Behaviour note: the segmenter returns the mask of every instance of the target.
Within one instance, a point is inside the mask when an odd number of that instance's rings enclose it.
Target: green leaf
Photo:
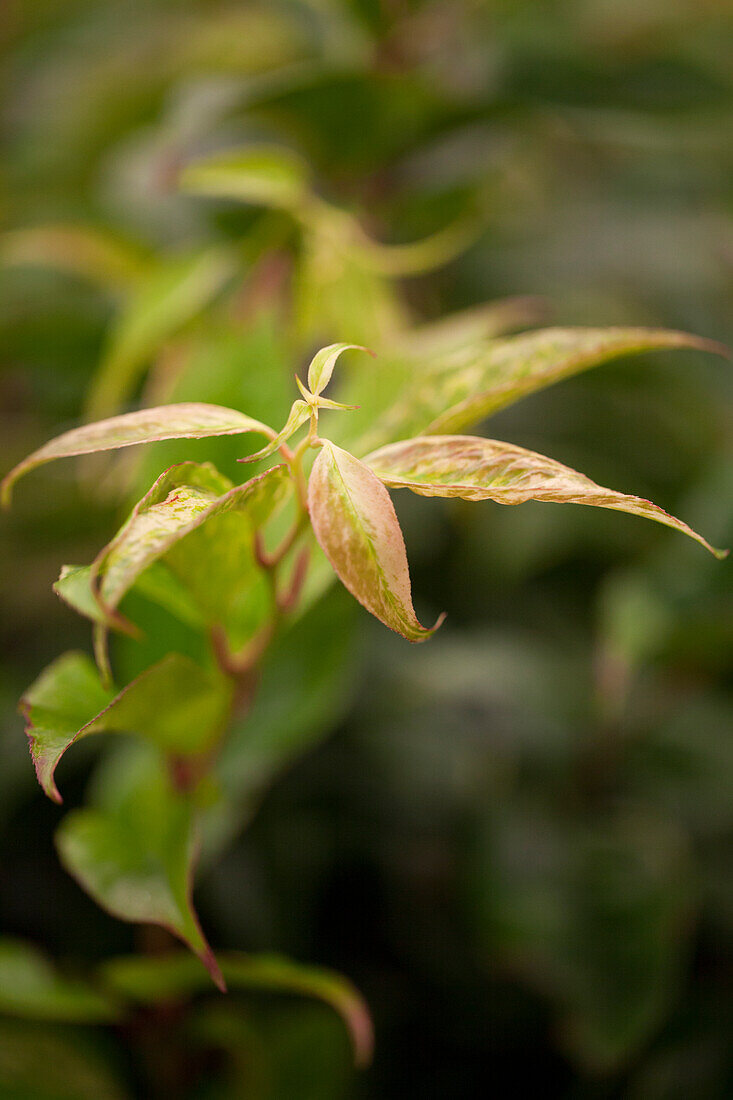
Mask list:
[[[80,731],[107,707],[114,696],[102,686],[98,672],[92,660],[86,654],[71,652],[60,657],[48,667],[28,689],[20,701],[20,709],[26,721],[26,731],[30,741],[30,749],[39,783],[52,800],[60,802],[61,798],[53,779],[55,764],[69,745],[76,739]]]
[[[293,403],[286,423],[282,430],[263,448],[255,453],[238,460],[244,463],[250,463],[268,457],[276,452],[309,418],[311,414],[310,406],[305,401],[298,399]]]
[[[341,354],[347,350],[362,350],[373,356],[373,352],[361,345],[345,343],[336,343],[323,348],[314,356],[308,368],[307,379],[308,386],[314,397],[322,393],[330,382],[336,362]]]
[[[223,678],[209,673],[188,658],[173,652],[138,677],[115,696],[103,688],[92,662],[83,654],[69,653],[55,661],[24,694],[20,706],[26,720],[31,754],[39,782],[46,794],[56,802],[63,801],[53,778],[58,762],[72,744],[93,733],[111,731],[137,734],[167,752],[178,755],[197,754],[206,751],[221,734],[231,703],[230,686]]]
[[[388,492],[369,469],[346,451],[326,441],[315,461],[308,486],[308,503],[314,533],[340,580],[362,605],[386,625],[413,642],[425,640],[439,627],[442,617],[430,630],[419,623],[413,608],[407,559],[402,533]]]
[[[217,248],[198,253],[191,257],[166,260],[138,284],[134,294],[112,328],[106,353],[92,385],[87,406],[87,417],[91,420],[110,415],[125,403],[141,372],[163,343],[203,310],[235,272],[233,257],[225,250]]]
[[[217,154],[190,164],[184,169],[179,178],[180,188],[189,193],[240,200],[244,202],[288,209],[297,208],[308,196],[309,173],[303,161],[288,149],[268,146],[253,146]]]
[[[373,1044],[372,1026],[368,1009],[361,996],[348,980],[336,973],[319,967],[304,965],[279,955],[252,955],[240,953],[229,953],[219,956],[219,963],[229,990],[256,990],[278,992],[316,998],[333,1007],[343,1020],[349,1032],[357,1065],[364,1066],[370,1062]],[[194,960],[184,955],[171,955],[159,958],[125,957],[111,960],[102,967],[101,977],[104,984],[121,997],[144,1004],[156,1004],[189,996],[206,988],[201,971]]]
[[[7,506],[14,483],[27,472],[52,460],[169,439],[198,439],[213,436],[242,434],[253,432],[270,437],[275,433],[269,427],[237,411],[219,406],[199,403],[180,403],[135,411],[73,429],[57,437],[30,455],[7,474],[0,485],[1,502]]]
[[[200,630],[205,624],[200,612],[186,589],[167,567],[158,562],[152,562],[136,579],[135,586],[140,593],[172,614],[182,622]],[[74,610],[100,625],[106,622],[106,617],[96,598],[92,586],[92,565],[80,566],[64,565],[59,578],[53,586],[54,591]]]
[[[412,367],[399,397],[364,434],[360,454],[394,440],[420,434],[444,434],[470,426],[527,395],[561,380],[621,356],[652,350],[687,348],[727,355],[725,347],[707,340],[675,331],[637,328],[552,328],[480,345],[449,347],[433,360]],[[349,398],[359,399],[350,392]]]
[[[135,287],[150,265],[150,259],[142,250],[117,236],[101,230],[79,225],[48,225],[15,230],[0,237],[0,265],[38,265],[72,273],[114,290],[128,291]]]
[[[457,497],[473,501],[490,499],[502,504],[512,505],[534,500],[556,503],[582,504],[626,512],[659,522],[693,538],[717,557],[724,558],[728,552],[715,549],[690,527],[647,500],[603,488],[584,475],[550,458],[507,443],[470,436],[431,436],[395,443],[378,450],[365,460],[379,479],[392,488],[408,488],[422,496]]]
[[[214,956],[203,935],[191,902],[193,867],[196,848],[195,816],[192,798],[175,790],[161,762],[143,756],[133,770],[116,776],[113,792],[102,797],[100,805],[72,812],[64,818],[56,834],[56,842],[62,864],[99,905],[117,918],[131,922],[157,924],[165,927],[190,947],[201,960],[217,985],[223,990],[225,985]]]
[[[115,1021],[120,1016],[119,1006],[111,997],[95,990],[89,984],[62,976],[45,956],[32,945],[15,939],[3,938],[0,942],[0,1012],[29,1019],[83,1024]]]

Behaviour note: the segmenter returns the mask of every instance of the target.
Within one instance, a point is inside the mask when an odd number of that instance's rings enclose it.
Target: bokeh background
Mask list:
[[[0,1016],[0,1095],[16,1100],[74,1100],[145,1096],[319,1100],[532,1095],[643,1100],[720,1100],[733,1094],[733,879],[730,853],[733,818],[733,595],[730,569],[672,532],[621,514],[541,504],[510,508],[399,497],[418,612],[448,610],[447,624],[429,645],[411,648],[333,592],[313,629],[331,643],[308,696],[312,635],[288,649],[275,694],[305,714],[288,752],[272,764],[248,826],[201,875],[196,901],[215,948],[274,950],[343,971],[371,1004],[378,1039],[372,1068],[355,1073],[339,1021],[319,1005],[276,997],[201,998],[145,1032]],[[236,405],[279,424],[288,408],[292,375],[316,344],[360,338],[379,347],[375,305],[363,288],[344,289],[293,326],[286,285],[296,241],[271,211],[178,195],[178,166],[215,149],[264,141],[293,148],[311,165],[319,190],[385,243],[410,242],[476,210],[482,227],[461,254],[434,271],[389,282],[385,307],[424,320],[502,296],[535,295],[555,323],[664,325],[733,343],[733,10],[727,0],[276,0],[259,3],[176,0],[4,0],[1,25],[0,220],[5,231],[52,223],[93,227],[160,257],[221,242],[238,249],[238,276],[211,308],[184,396]],[[89,646],[86,628],[50,591],[62,563],[90,560],[116,527],[120,503],[88,498],[67,468],[33,476],[0,526],[3,661],[0,673],[0,932],[38,945],[68,973],[87,974],[103,960],[141,947],[141,933],[104,915],[60,868],[52,842],[61,812],[37,791],[15,703],[22,690],[61,649]],[[733,545],[732,379],[728,364],[690,352],[622,360],[533,397],[496,416],[489,432],[560,459],[607,485],[653,498],[721,545]],[[8,249],[0,266],[0,428],[3,468],[78,418],[120,302],[113,284],[74,271],[75,249],[59,263],[21,262]],[[78,804],[105,745],[82,745],[64,773],[67,806]]]

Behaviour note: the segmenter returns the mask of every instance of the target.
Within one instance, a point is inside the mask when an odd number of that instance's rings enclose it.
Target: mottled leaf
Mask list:
[[[304,162],[287,148],[254,146],[216,154],[188,165],[178,179],[182,190],[196,194],[240,200],[249,203],[294,209],[307,197],[309,174]]]
[[[110,415],[126,402],[141,372],[163,343],[199,313],[214,297],[231,277],[235,269],[233,257],[223,249],[210,249],[190,257],[167,260],[141,281],[112,328],[106,353],[91,388],[87,405],[87,418],[91,420]]]
[[[243,434],[253,432],[269,437],[274,434],[271,428],[237,411],[214,405],[195,403],[180,403],[135,411],[70,430],[52,440],[26,458],[5,477],[0,486],[3,504],[8,504],[13,484],[27,472],[52,460],[168,439],[192,438],[197,439],[211,436]]]
[[[108,731],[134,733],[175,755],[196,754],[206,750],[221,733],[231,702],[229,682],[210,673],[180,654],[171,653],[130,683],[116,696],[102,686],[98,673],[89,658],[80,653],[70,653],[61,657],[42,673],[21,699],[20,706],[25,718],[31,753],[39,783],[47,795],[57,802],[62,802],[54,777],[58,762],[72,744],[93,733]]]
[[[0,940],[0,1012],[30,1019],[84,1024],[115,1021],[120,1015],[119,1006],[113,998],[96,990],[89,984],[63,976],[42,953],[30,944],[19,940],[4,938]]]
[[[563,329],[555,328],[519,336],[485,347],[457,370],[448,363],[431,382],[440,390],[443,408],[426,427],[425,431],[438,433],[455,430],[474,423],[529,394],[565,378],[624,355],[662,349],[689,348],[726,355],[726,349],[714,342],[680,332],[639,328]]]
[[[388,492],[368,468],[347,452],[327,442],[318,454],[309,480],[308,501],[314,533],[336,573],[346,587],[364,607],[389,627],[414,642],[426,639],[437,629],[440,620],[430,629],[423,627],[418,621],[413,608],[407,558],[401,530]]]
[[[474,501],[490,499],[503,504],[519,504],[529,500],[588,505],[626,512],[656,521],[686,534],[700,543],[718,557],[725,557],[727,552],[716,550],[702,537],[685,524],[645,499],[602,488],[589,478],[550,458],[507,443],[470,436],[428,436],[388,445],[369,456],[365,461],[381,481],[393,488],[407,488],[423,496],[459,497]]]
[[[322,393],[330,382],[336,362],[341,354],[347,350],[361,350],[373,355],[371,351],[361,345],[345,343],[336,343],[323,348],[314,356],[308,368],[307,379],[308,386],[312,394],[316,396]]]
[[[401,397],[365,432],[360,454],[397,439],[419,434],[452,432],[477,423],[489,415],[536,391],[563,379],[624,355],[653,350],[687,348],[725,354],[727,349],[710,341],[679,332],[639,328],[552,328],[473,346],[458,346],[413,369],[402,387]]]
[[[175,790],[166,769],[154,759],[143,757],[131,773],[119,773],[113,790],[97,794],[97,804],[89,808],[73,811],[64,818],[56,834],[56,843],[63,866],[97,902],[115,917],[128,922],[161,924],[186,943],[199,957],[220,989],[225,987],[218,965],[201,931],[191,900],[196,841],[195,815],[192,797]]]
[[[227,953],[220,956],[218,960],[229,990],[257,990],[297,994],[318,999],[333,1007],[342,1018],[349,1032],[357,1064],[363,1066],[370,1062],[373,1043],[372,1027],[368,1008],[359,993],[349,981],[335,972],[318,967],[304,965],[279,955],[252,955],[240,953]],[[101,976],[105,985],[121,997],[142,1004],[158,1004],[190,996],[206,988],[203,974],[193,959],[181,953],[157,958],[125,957],[111,960],[104,965]]]

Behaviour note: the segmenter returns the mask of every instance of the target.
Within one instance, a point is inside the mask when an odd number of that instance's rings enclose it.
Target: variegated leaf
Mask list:
[[[720,559],[728,552],[715,549],[687,525],[645,499],[603,488],[584,475],[552,459],[507,443],[471,436],[428,436],[388,445],[369,456],[365,461],[381,481],[393,488],[407,488],[423,496],[457,497],[474,501],[489,499],[509,505],[535,500],[550,502],[583,504],[627,512],[653,520],[689,535]]]
[[[489,341],[478,347],[459,347],[414,371],[400,398],[364,436],[364,450],[368,451],[387,442],[412,435],[452,432],[476,424],[491,414],[532,393],[566,378],[621,356],[653,350],[688,348],[726,355],[727,351],[721,344],[683,333],[657,329],[612,328],[550,328],[497,341]]]
[[[120,601],[143,571],[188,535],[217,517],[238,512],[247,522],[244,541],[249,543],[255,526],[263,524],[286,493],[289,482],[285,465],[275,466],[244,484],[234,486],[209,464],[199,465],[194,462],[186,462],[165,471],[135,507],[128,521],[92,564],[90,580],[93,592],[109,625],[120,625],[115,613]],[[240,573],[245,574],[247,567],[240,545]],[[204,561],[203,568],[208,571],[211,563]],[[222,576],[218,578],[220,584],[226,583]]]
[[[7,474],[0,485],[2,504],[8,505],[14,483],[24,474],[52,460],[169,439],[186,438],[198,439],[213,436],[242,434],[254,432],[271,438],[275,433],[264,424],[235,410],[215,405],[196,403],[182,403],[140,410],[79,427],[57,437],[30,455]]]
[[[401,529],[387,490],[368,468],[346,451],[326,441],[316,458],[309,481],[308,504],[314,533],[340,580],[362,605],[387,626],[414,642],[425,640],[438,628],[440,620],[430,630],[420,624],[414,612],[406,553]]]

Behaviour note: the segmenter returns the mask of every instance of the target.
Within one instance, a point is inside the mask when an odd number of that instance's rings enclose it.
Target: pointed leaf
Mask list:
[[[430,630],[420,625],[413,608],[407,558],[401,530],[388,492],[368,468],[347,452],[327,442],[318,454],[309,480],[308,501],[314,533],[335,571],[345,586],[364,607],[389,627],[413,642],[425,640],[438,628],[441,619]]]
[[[319,395],[327,386],[331,379],[336,362],[341,354],[347,350],[362,350],[373,356],[375,355],[371,350],[358,344],[336,343],[323,348],[315,355],[309,366],[307,376],[308,387],[314,396]]]
[[[214,405],[195,403],[182,403],[140,410],[79,427],[57,437],[30,455],[5,476],[0,486],[3,504],[8,505],[13,484],[27,472],[52,460],[168,439],[188,438],[197,439],[212,436],[243,434],[253,432],[270,437],[274,434],[269,427],[237,411]]]
[[[62,802],[54,777],[58,762],[72,744],[93,733],[107,731],[134,733],[155,744],[165,751],[179,755],[196,754],[206,750],[220,734],[230,706],[230,686],[223,678],[209,673],[186,657],[173,652],[130,683],[116,696],[102,687],[98,672],[84,654],[69,653],[55,661],[27,691],[21,700],[20,708],[25,717],[31,755],[39,782],[46,794],[56,802]]]
[[[65,817],[56,833],[56,843],[61,861],[66,869],[102,908],[121,920],[162,925],[188,945],[201,959],[217,985],[224,990],[225,985],[214,956],[203,935],[191,901],[193,872],[196,843],[194,810],[191,797],[175,791],[164,768],[153,760],[144,758],[132,775],[118,777],[113,798],[106,797],[101,805],[74,811]]]
[[[87,418],[91,420],[110,415],[126,402],[140,374],[164,342],[195,317],[219,292],[234,273],[235,267],[232,255],[222,249],[211,249],[189,257],[166,260],[140,282],[134,294],[113,326],[105,357],[93,382],[87,406]]]
[[[276,452],[309,418],[311,414],[310,406],[304,401],[299,399],[293,402],[286,424],[280,432],[263,448],[257,452],[239,460],[244,463],[250,463],[268,457]]]
[[[386,446],[367,458],[366,463],[384,483],[393,488],[408,488],[418,494],[426,496],[457,497],[473,501],[490,499],[503,504],[517,504],[530,500],[591,505],[642,516],[678,530],[694,539],[719,558],[726,556],[727,551],[717,551],[687,525],[646,500],[600,487],[589,478],[550,458],[507,443],[470,436],[435,436],[414,439]]]
[[[120,1008],[110,996],[100,993],[84,982],[64,977],[43,954],[30,944],[15,939],[3,938],[0,942],[0,1012],[28,1019],[73,1023],[107,1023],[120,1017]]]
[[[182,171],[179,181],[181,189],[191,193],[239,200],[249,203],[292,209],[298,206],[308,195],[308,171],[303,161],[286,148],[254,146],[247,148],[223,152],[190,164]]]
[[[480,421],[489,415],[529,394],[563,379],[624,355],[660,349],[689,348],[725,355],[727,351],[722,345],[680,332],[639,328],[554,328],[543,330],[487,345],[458,366],[447,362],[442,369],[425,381],[427,405],[437,405],[428,391],[434,387],[442,409],[432,416],[423,431],[433,433],[452,431]]]

